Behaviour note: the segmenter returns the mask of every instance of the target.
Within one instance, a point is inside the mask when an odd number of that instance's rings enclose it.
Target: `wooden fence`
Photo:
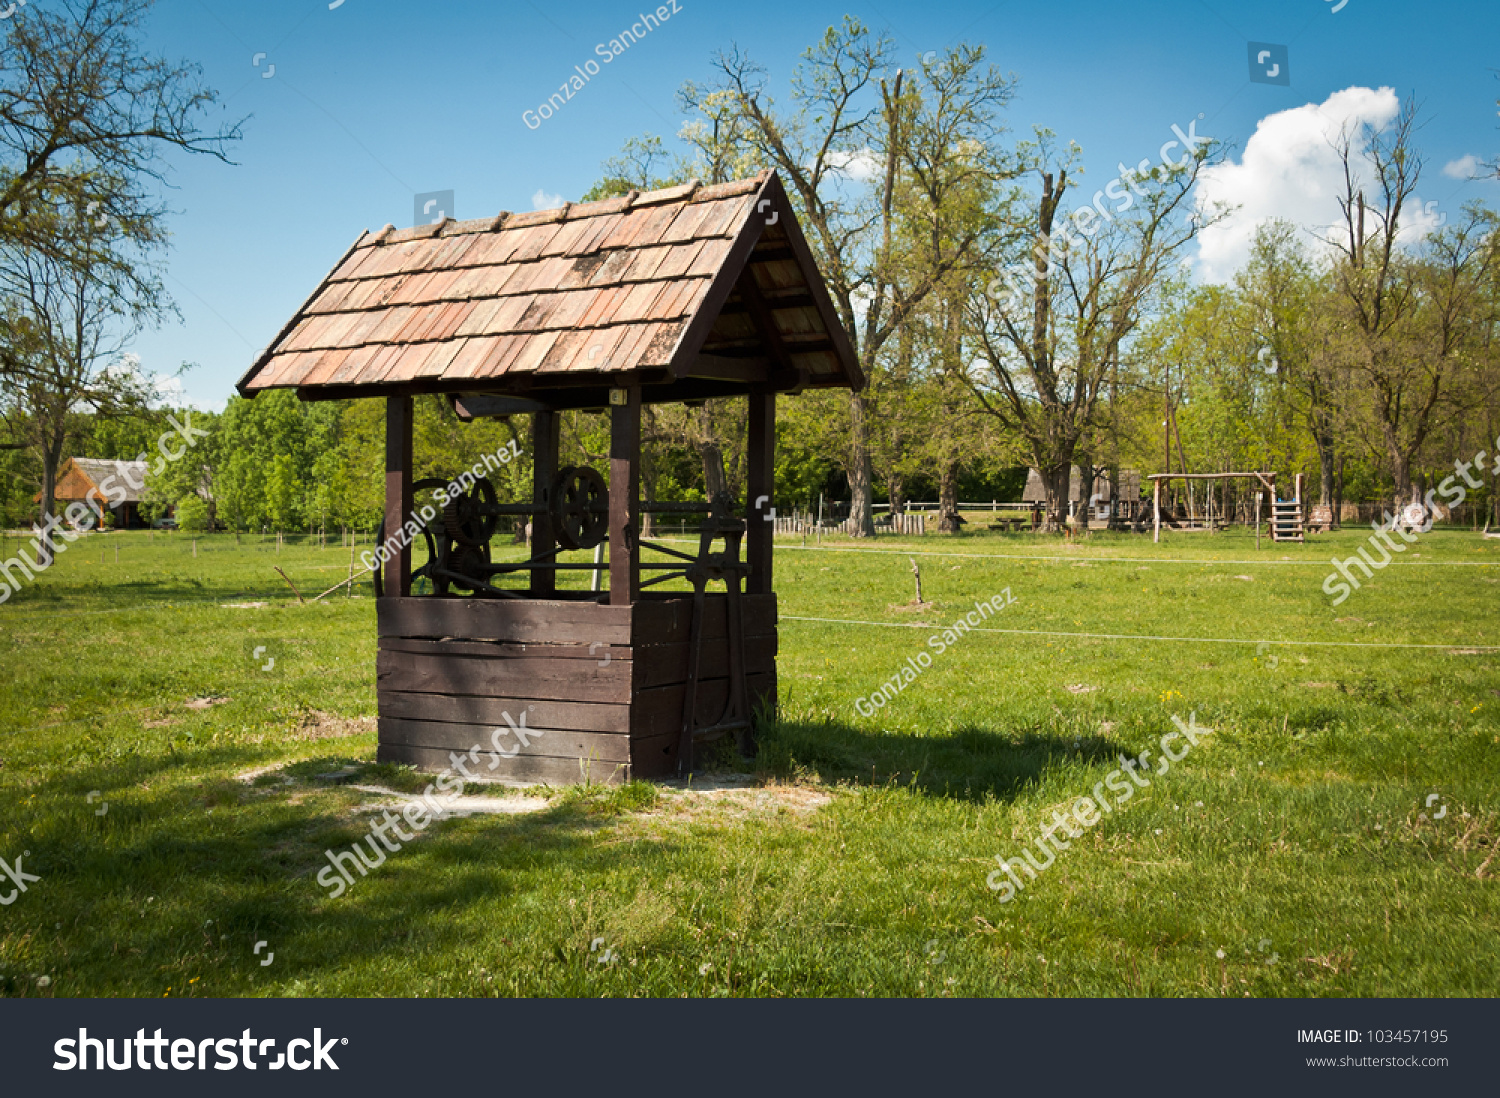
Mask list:
[[[893,516],[885,515],[876,517],[875,526],[877,534],[886,533],[904,536],[924,536],[927,532],[927,516],[920,514],[901,514]],[[794,515],[790,516],[777,516],[774,520],[774,532],[779,535],[814,536],[818,533],[818,524],[815,518],[809,515]],[[857,531],[854,520],[848,519],[840,521],[824,521],[822,528],[823,533],[841,533],[852,537]]]

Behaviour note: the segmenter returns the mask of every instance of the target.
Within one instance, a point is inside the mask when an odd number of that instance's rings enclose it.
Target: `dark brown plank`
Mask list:
[[[637,690],[683,682],[687,680],[690,644],[686,643],[634,648],[633,685]],[[777,635],[745,637],[746,673],[774,673],[777,650]],[[720,638],[704,642],[700,663],[700,676],[704,679],[726,677],[729,671],[727,640]]]
[[[630,779],[630,765],[599,760],[583,762],[577,759],[524,756],[508,759],[502,756],[481,754],[477,763],[468,764],[472,773],[489,780],[544,783],[557,786],[581,783],[586,773],[590,781],[603,784],[620,784]],[[438,749],[396,744],[381,744],[377,751],[377,761],[411,765],[430,772],[440,772],[451,767],[449,752]],[[497,763],[493,770],[488,766],[492,759]]]
[[[748,396],[747,457],[746,561],[751,569],[745,584],[746,593],[760,595],[773,594],[774,502],[770,497],[774,494],[775,412],[775,393],[767,392]],[[753,275],[748,270],[741,280],[749,289],[755,286]]]
[[[692,597],[687,595],[682,597],[653,599],[643,599],[635,605],[631,642],[635,647],[686,642],[691,637]],[[776,631],[777,604],[775,593],[742,596],[741,603],[743,629],[746,636],[769,635]],[[703,637],[706,641],[723,640],[727,635],[727,614],[725,593],[711,593],[705,599]]]
[[[562,730],[624,734],[629,733],[631,707],[624,704],[609,704],[567,701],[530,700],[521,698],[458,696],[401,692],[383,689],[376,692],[380,717],[484,725],[491,728],[505,726],[505,713],[518,722],[522,711],[528,712],[528,727]]]
[[[524,756],[563,758],[594,758],[605,761],[625,763],[630,761],[630,738],[626,735],[533,728],[527,720],[527,744],[523,746],[506,724],[498,726],[506,730],[496,739],[493,725],[413,720],[383,717],[379,721],[379,742],[465,753],[477,746],[484,753],[494,752],[496,742],[504,752],[517,751],[517,757]]]
[[[630,606],[638,597],[640,580],[638,531],[641,424],[641,387],[637,384],[611,392],[611,418],[610,475],[608,500],[609,514],[609,603],[615,607]]]
[[[631,741],[631,777],[642,778],[676,776],[680,737],[676,732]]]
[[[631,696],[631,665],[623,661],[602,666],[587,661],[538,659],[526,661],[431,655],[382,651],[377,654],[377,681],[379,688],[406,692],[580,701],[629,703]]]
[[[413,399],[407,395],[387,398],[386,412],[384,531],[388,544],[399,544],[399,535],[413,509],[412,471],[413,459]],[[409,544],[388,558],[383,569],[383,590],[388,597],[403,597],[411,595],[411,554]]]
[[[455,598],[415,597],[381,600],[377,607],[378,630],[381,637],[487,640],[527,643],[588,644],[629,644],[632,608],[561,600],[490,600]]]
[[[631,661],[633,651],[629,646],[609,645],[595,642],[588,645],[534,644],[478,641],[434,640],[385,637],[378,640],[379,651],[448,656],[474,656],[498,659],[562,659],[595,661]]]
[[[685,685],[674,685],[638,691],[631,709],[631,740],[681,732],[685,691]],[[697,723],[703,725],[716,721],[723,712],[729,698],[729,682],[727,678],[700,681],[697,700]],[[764,696],[775,696],[775,674],[747,674],[747,694],[753,712],[757,700]]]
[[[555,411],[538,411],[532,417],[533,467],[533,502],[544,509],[551,506],[552,485],[558,471],[560,440],[560,418]],[[546,554],[557,547],[550,510],[543,510],[533,517],[530,550],[533,558]],[[533,569],[530,576],[530,591],[534,596],[545,597],[556,590],[556,572],[548,569]]]

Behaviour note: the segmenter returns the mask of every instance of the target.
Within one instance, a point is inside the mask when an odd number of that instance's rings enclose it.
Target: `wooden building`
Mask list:
[[[863,377],[778,177],[765,172],[751,179],[712,186],[687,185],[544,211],[367,233],[354,244],[238,384],[246,398],[269,388],[294,388],[304,400],[381,396],[387,408],[385,529],[412,534],[428,561],[413,570],[411,548],[396,544],[379,578],[377,687],[380,759],[441,769],[456,751],[479,776],[558,783],[671,774],[693,767],[694,744],[730,733],[749,751],[753,715],[776,705],[776,600],[772,580],[775,396],[814,387],[863,387]],[[743,397],[748,428],[748,499],[652,506],[651,511],[702,514],[697,553],[644,540],[639,482],[642,404]],[[484,478],[441,505],[425,501],[443,482],[412,482],[412,399],[427,392],[446,395],[461,417],[529,415],[534,474],[531,499],[503,502]],[[608,413],[611,439],[608,473],[559,466],[559,412],[587,408]],[[490,540],[504,515],[532,521],[531,557],[508,564],[491,561]],[[560,572],[602,570],[599,593],[559,588]],[[599,565],[588,551],[602,543],[609,553]],[[434,590],[414,596],[414,574]]]
[[[1079,515],[1088,510],[1087,522],[1091,528],[1102,529],[1118,526],[1127,526],[1142,514],[1140,473],[1132,468],[1119,470],[1120,499],[1114,500],[1108,470],[1099,469],[1090,488],[1085,488],[1086,477],[1078,465],[1071,465],[1067,513]],[[1041,511],[1047,499],[1045,486],[1039,471],[1033,467],[1028,469],[1027,482],[1023,490],[1022,501],[1033,505],[1036,525],[1041,522]]]
[[[147,462],[81,458],[74,457],[68,460],[60,469],[54,493],[56,513],[62,514],[71,503],[81,503],[94,512],[96,527],[102,527],[106,510],[113,515],[116,529],[128,529],[146,526],[140,508],[149,471]],[[39,492],[33,499],[40,505],[41,496]]]

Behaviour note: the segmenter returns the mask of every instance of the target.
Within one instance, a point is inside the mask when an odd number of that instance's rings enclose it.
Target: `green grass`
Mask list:
[[[553,791],[539,814],[474,816],[436,824],[335,901],[314,880],[325,854],[364,836],[370,782],[408,791],[426,781],[398,767],[374,767],[374,604],[367,584],[302,607],[271,568],[279,564],[309,597],[346,575],[349,550],[221,536],[198,540],[130,533],[86,537],[0,611],[0,857],[42,878],[0,912],[0,995],[1492,995],[1500,980],[1496,789],[1500,789],[1500,653],[1477,649],[1500,644],[1500,543],[1437,529],[1335,609],[1320,588],[1331,556],[1354,553],[1359,531],[1256,551],[1253,535],[1094,536],[1076,547],[1026,534],[779,544],[781,723],[763,737],[756,788],[691,797],[643,783]],[[985,886],[997,855],[1016,855],[1047,821],[1192,712],[1215,731],[1168,773],[1088,831],[1009,904]],[[960,613],[1008,586],[1017,602],[988,624],[1025,633],[970,633],[872,718],[854,708]],[[912,609],[914,555],[930,607]],[[1234,640],[1120,640],[1063,633]],[[354,783],[318,776],[357,765]],[[1344,647],[1327,644],[1431,644],[1431,648]]]

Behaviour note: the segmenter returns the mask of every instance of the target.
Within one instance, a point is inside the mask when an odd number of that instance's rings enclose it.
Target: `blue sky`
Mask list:
[[[1008,121],[1018,136],[1041,124],[1082,145],[1089,194],[1115,177],[1117,163],[1154,158],[1176,123],[1235,146],[1219,194],[1246,205],[1246,218],[1276,212],[1315,224],[1329,200],[1316,196],[1324,166],[1288,149],[1311,148],[1310,120],[1333,104],[1350,117],[1382,119],[1396,96],[1416,95],[1426,122],[1419,141],[1428,163],[1418,194],[1438,217],[1475,197],[1500,207],[1500,184],[1462,179],[1461,158],[1491,159],[1499,152],[1500,10],[1491,0],[1465,0],[1421,10],[1392,0],[1190,0],[933,3],[767,2],[752,6],[675,0],[677,12],[602,70],[553,117],[532,130],[521,119],[646,8],[646,0],[569,3],[344,0],[330,11],[330,0],[159,0],[148,35],[155,52],[196,61],[226,102],[216,118],[249,116],[231,167],[203,158],[173,158],[168,285],[184,318],[137,340],[143,369],[170,375],[185,361],[198,364],[182,378],[188,400],[220,408],[238,377],[363,229],[410,224],[415,193],[453,190],[458,218],[529,209],[537,192],[577,200],[627,137],[648,132],[670,137],[681,123],[673,95],[684,80],[709,78],[713,51],[735,43],[767,67],[778,94],[799,54],[847,13],[891,34],[905,63],[965,40],[986,45],[995,64],[1021,81]],[[1286,46],[1290,85],[1251,82],[1247,46],[1250,41]],[[1213,278],[1232,274],[1238,247],[1228,236],[1212,242],[1200,270]]]

